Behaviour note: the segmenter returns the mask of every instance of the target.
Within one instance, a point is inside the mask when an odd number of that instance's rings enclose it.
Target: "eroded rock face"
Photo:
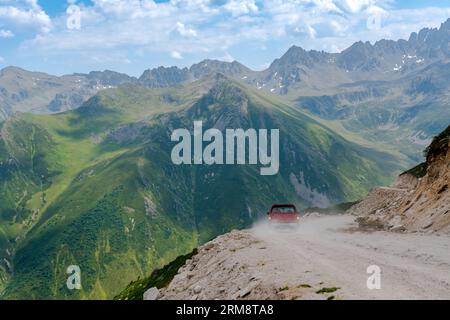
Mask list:
[[[417,185],[419,182],[419,178],[418,178],[412,174],[408,173],[407,173],[400,175],[396,180],[392,186],[394,188],[404,189],[408,190],[412,190],[417,187]]]
[[[427,173],[419,182],[416,188],[409,198],[404,200],[399,207],[401,213],[404,217],[404,225],[407,230],[415,230],[450,231],[450,192],[448,187],[450,183],[450,154],[449,149],[444,153],[431,160]]]
[[[349,213],[359,216],[358,221],[362,227],[381,229],[386,229],[394,231],[405,231],[450,232],[450,193],[449,189],[450,179],[450,157],[449,146],[444,151],[428,159],[426,173],[421,179],[409,173],[401,175],[393,186],[389,188],[377,188],[373,190],[359,203],[350,209]]]

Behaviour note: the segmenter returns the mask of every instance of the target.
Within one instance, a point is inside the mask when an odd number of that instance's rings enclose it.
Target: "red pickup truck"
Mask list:
[[[300,219],[300,215],[296,208],[296,206],[292,204],[273,204],[269,212],[267,213],[269,222],[272,224],[296,224]]]

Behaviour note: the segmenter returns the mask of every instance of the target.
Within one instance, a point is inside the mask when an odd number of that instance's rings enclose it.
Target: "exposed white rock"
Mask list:
[[[144,300],[157,300],[159,298],[160,294],[159,290],[156,287],[152,287],[144,293]]]

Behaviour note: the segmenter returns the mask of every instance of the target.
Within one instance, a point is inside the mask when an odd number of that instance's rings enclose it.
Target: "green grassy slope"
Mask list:
[[[193,251],[185,255],[180,256],[163,267],[163,268],[154,270],[151,275],[142,279],[138,278],[137,280],[133,281],[122,291],[118,295],[114,297],[114,300],[143,300],[143,296],[146,291],[153,287],[159,288],[158,289],[166,287],[170,283],[177,273],[180,268],[184,265],[186,261],[196,255],[198,251],[196,247]]]

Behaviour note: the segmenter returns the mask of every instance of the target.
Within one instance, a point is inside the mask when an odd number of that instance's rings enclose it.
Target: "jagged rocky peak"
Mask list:
[[[118,86],[127,83],[134,83],[138,80],[134,77],[129,76],[126,74],[113,71],[109,70],[106,70],[102,71],[91,71],[87,76],[88,80],[95,81],[100,84],[107,86]]]
[[[217,72],[222,73],[226,75],[233,76],[237,76],[243,74],[249,73],[252,71],[237,61],[227,62],[216,60],[207,59],[191,66],[190,71],[195,78],[199,78],[206,75]]]
[[[291,65],[298,64],[307,66],[312,67],[316,63],[321,63],[326,61],[332,54],[321,51],[312,50],[308,51],[298,46],[293,45],[288,50],[280,59],[276,59],[272,64],[269,69],[272,69],[281,65]]]
[[[363,65],[367,62],[371,55],[373,50],[373,46],[368,41],[366,42],[358,41],[351,46],[340,53],[338,57],[337,62],[338,66],[347,70],[354,70]]]
[[[450,43],[450,19],[441,24],[440,28],[425,28],[419,31],[418,33],[414,32],[411,35],[408,41],[409,45],[413,47],[423,56],[427,58],[435,59],[444,57],[448,57],[450,54],[449,41]]]
[[[176,85],[189,80],[189,70],[186,68],[181,69],[175,66],[170,67],[160,67],[152,69],[147,70],[143,73],[139,79],[139,82],[144,86],[152,88],[156,88],[172,86]]]
[[[144,86],[153,88],[160,87],[166,87],[200,79],[204,77],[218,72],[229,76],[236,77],[242,75],[251,73],[252,71],[243,65],[236,61],[231,62],[227,62],[216,60],[207,59],[193,65],[189,69],[185,68],[181,69],[177,67],[160,67],[145,71],[138,81]]]
[[[440,28],[441,30],[445,30],[450,31],[450,18],[449,18],[444,22],[442,23]]]
[[[373,50],[378,54],[386,54],[391,55],[402,54],[408,51],[408,42],[405,40],[401,40],[403,39],[396,41],[383,39],[378,41],[372,46],[370,46],[369,50]]]

